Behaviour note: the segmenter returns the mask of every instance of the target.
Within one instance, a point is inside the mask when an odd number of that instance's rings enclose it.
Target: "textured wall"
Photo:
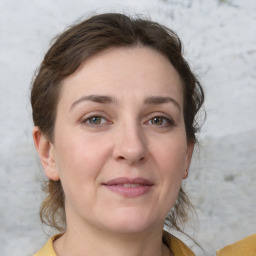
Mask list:
[[[208,117],[201,134],[201,146],[195,153],[190,176],[185,185],[197,209],[200,224],[195,237],[206,248],[209,255],[214,255],[213,250],[250,234],[256,232],[256,204],[255,200],[256,188],[256,71],[256,2],[252,0],[239,1],[235,0],[190,0],[129,0],[127,4],[120,4],[121,1],[87,0],[63,1],[0,0],[0,142],[0,254],[4,256],[30,255],[43,244],[46,238],[39,221],[38,210],[41,198],[40,183],[42,176],[33,146],[31,135],[32,126],[29,102],[29,86],[31,78],[49,44],[50,39],[76,20],[96,12],[111,11],[123,11],[129,13],[141,13],[169,26],[177,32],[184,42],[186,55],[193,68],[201,78],[206,90],[206,109]]]

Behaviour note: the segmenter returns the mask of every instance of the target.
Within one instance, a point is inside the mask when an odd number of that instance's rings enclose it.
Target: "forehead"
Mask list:
[[[75,99],[83,94],[110,94],[118,98],[131,96],[137,98],[140,96],[150,96],[159,95],[166,96],[168,95],[175,96],[179,102],[183,102],[182,83],[178,73],[167,58],[157,51],[147,47],[141,46],[134,47],[129,47],[111,48],[92,56],[84,61],[76,71],[65,79],[62,81],[61,98],[66,97]]]

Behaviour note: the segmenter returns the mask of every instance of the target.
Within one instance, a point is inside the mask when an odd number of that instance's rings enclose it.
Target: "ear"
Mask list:
[[[183,179],[186,179],[188,177],[189,169],[193,153],[194,147],[194,142],[188,142],[187,146],[186,161],[186,168],[184,174]]]
[[[46,175],[49,179],[56,181],[59,180],[59,176],[58,171],[56,167],[56,162],[54,146],[45,135],[42,134],[38,126],[35,126],[33,130],[33,137],[34,143],[39,155],[42,164]]]

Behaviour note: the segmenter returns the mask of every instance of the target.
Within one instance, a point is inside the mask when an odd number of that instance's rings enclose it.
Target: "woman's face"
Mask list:
[[[83,63],[78,70],[63,81],[57,113],[54,135],[54,142],[51,146],[52,166],[46,173],[49,178],[61,180],[65,195],[65,206],[68,226],[95,228],[107,231],[122,232],[130,233],[143,231],[162,226],[166,215],[174,203],[180,188],[181,181],[186,175],[194,146],[187,144],[183,115],[183,98],[182,85],[179,75],[167,59],[156,51],[145,47],[135,47],[133,48],[116,48],[107,50],[90,58]]]

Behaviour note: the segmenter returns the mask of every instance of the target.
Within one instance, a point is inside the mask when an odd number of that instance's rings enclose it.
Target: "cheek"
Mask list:
[[[82,140],[78,140],[74,137],[70,138],[72,139],[66,137],[65,143],[59,143],[58,145],[56,154],[57,158],[57,167],[65,195],[66,201],[66,206],[68,207],[71,205],[76,208],[82,200],[86,205],[92,203],[90,199],[95,197],[95,191],[94,187],[97,182],[97,179],[100,167],[99,166],[99,161],[97,161],[97,157],[99,153],[96,148],[90,146]]]
[[[162,188],[163,188],[160,201],[165,202],[164,208],[165,210],[164,212],[166,216],[173,206],[177,198],[180,189],[184,174],[184,172],[186,164],[184,150],[182,147],[178,151],[176,147],[172,150],[167,150],[162,154],[161,163],[161,170]]]
[[[161,167],[161,169],[166,170],[166,171],[169,175],[173,175],[177,174],[177,176],[181,175],[185,168],[187,157],[186,159],[187,153],[187,144],[185,139],[183,139],[183,135],[179,140],[178,136],[178,134],[176,138],[168,138],[162,141],[158,146],[154,146],[154,151],[153,155],[155,155],[155,159]]]
[[[155,157],[155,161],[158,171],[158,176],[162,185],[161,200],[168,202],[166,206],[169,210],[175,201],[179,191],[184,174],[186,167],[186,159],[187,145],[185,139],[180,139],[176,141],[177,137],[176,139],[172,138],[173,139],[167,140],[167,139],[161,143],[161,146],[155,147],[154,152]]]
[[[94,180],[96,179],[100,171],[102,166],[106,160],[109,154],[109,150],[106,143],[103,143],[102,140],[98,140],[91,136],[85,136],[80,133],[71,133],[65,132],[66,136],[58,136],[58,140],[56,140],[56,150],[57,166],[61,179],[67,179],[76,180],[82,182]]]

